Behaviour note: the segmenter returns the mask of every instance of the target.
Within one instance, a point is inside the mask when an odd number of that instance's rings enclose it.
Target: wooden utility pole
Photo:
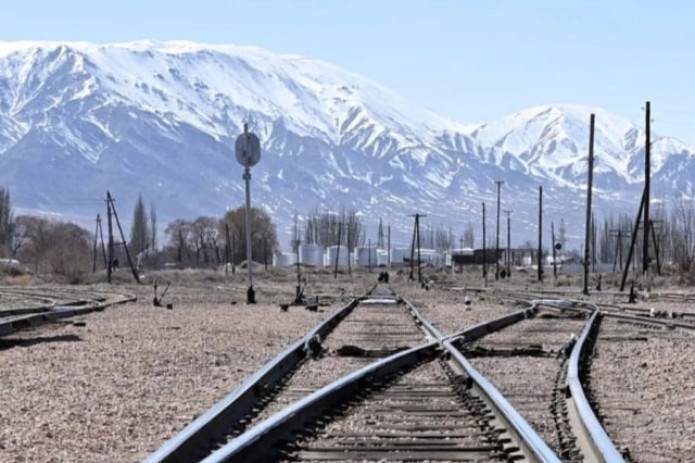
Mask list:
[[[387,236],[388,256],[388,267],[390,270],[392,265],[391,244],[391,228],[390,223],[387,227]]]
[[[543,212],[542,204],[543,190],[542,186],[539,186],[539,205],[538,236],[538,255],[537,259],[538,273],[538,281],[543,282],[542,247],[542,210]]]
[[[229,228],[228,223],[225,223],[225,275],[228,275],[229,271],[229,269],[231,250],[229,232]]]
[[[505,263],[507,275],[509,277],[511,277],[511,268],[512,264],[511,249],[511,227],[510,214],[514,211],[510,210],[505,210],[507,217],[507,249],[505,257]]]
[[[107,280],[110,284],[112,280],[112,274],[114,262],[114,242],[113,237],[112,216],[111,201],[111,197],[109,192],[107,192],[107,215],[108,237],[108,242],[107,246],[108,250]]]
[[[410,267],[409,280],[412,281],[414,280],[414,265],[415,247],[416,243],[417,225],[417,218],[413,229],[413,233],[411,245],[410,262]]]
[[[588,163],[588,173],[587,196],[585,231],[584,260],[583,294],[587,295],[589,294],[588,285],[589,271],[590,251],[590,242],[592,207],[592,192],[593,174],[594,152],[594,142],[595,116],[592,112],[590,118],[589,154]]]
[[[552,248],[553,268],[553,275],[556,280],[557,276],[557,272],[556,255],[556,249],[555,245],[556,241],[555,239],[554,222],[551,222],[551,244]]]
[[[614,253],[615,253],[614,257],[613,272],[615,272],[618,264],[618,262],[621,273],[623,269],[623,245],[622,241],[623,235],[623,230],[620,228],[614,230],[610,230],[610,236],[613,238],[617,238],[616,247]]]
[[[107,192],[107,200],[111,205],[110,209],[113,214],[115,220],[118,228],[127,259],[133,275],[137,283],[140,284],[141,282],[137,271],[132,261],[125,238],[120,222],[117,215],[113,200],[109,192]]]
[[[343,224],[339,223],[338,235],[337,239],[336,258],[335,262],[334,279],[337,278],[339,262],[340,248],[342,236],[341,237],[342,233]]]
[[[486,244],[486,209],[484,201],[482,204],[482,243],[483,265],[483,276],[485,284],[487,287],[487,267]]]
[[[102,255],[104,262],[105,269],[108,266],[107,259],[104,243],[103,233],[100,214],[97,214],[96,221],[96,226],[94,242],[93,257],[93,273],[97,272],[96,271],[96,263],[98,252],[98,245],[100,239],[101,245]]]
[[[496,265],[495,276],[495,280],[499,280],[499,244],[500,222],[500,195],[501,185],[505,182],[504,181],[494,181],[497,185],[497,200],[496,223],[496,236],[495,257]]]
[[[650,102],[647,100],[645,110],[646,114],[645,129],[645,173],[644,200],[643,235],[643,277],[648,277],[649,261],[649,233],[650,211],[649,207],[650,199],[650,122]]]
[[[417,213],[412,215],[415,219],[414,227],[412,244],[411,249],[411,261],[410,280],[414,280],[414,258],[415,246],[417,246],[417,255],[418,277],[418,282],[422,283],[421,282],[421,263],[420,240],[420,218],[427,216]]]
[[[635,221],[632,233],[630,245],[628,249],[628,254],[625,267],[623,272],[623,276],[621,282],[620,291],[622,292],[624,289],[631,262],[633,257],[634,249],[641,218],[642,216],[646,196],[646,192],[643,191],[643,193],[638,212],[636,221]]]
[[[347,249],[348,267],[348,275],[351,276],[351,267],[352,259],[351,254],[352,248],[351,241],[352,243],[351,225],[352,221],[348,221],[348,223],[346,229],[346,245]]]
[[[418,267],[418,282],[422,284],[421,265],[421,254],[420,227],[420,223],[419,218],[425,216],[416,213],[416,218],[417,240],[417,245],[418,253],[417,257]]]

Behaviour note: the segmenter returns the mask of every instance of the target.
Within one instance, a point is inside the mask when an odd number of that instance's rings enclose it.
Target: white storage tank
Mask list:
[[[358,266],[367,267],[371,264],[371,266],[377,266],[377,255],[375,247],[356,247],[356,263]]]
[[[313,244],[301,244],[299,247],[300,263],[305,265],[318,266],[323,266],[324,255],[324,247],[319,245]]]
[[[405,260],[410,258],[410,252],[411,252],[410,248],[392,248],[391,253],[391,260],[392,264],[401,264],[405,262]]]
[[[336,258],[338,261],[338,266],[343,267],[348,267],[348,250],[347,246],[342,245],[340,246],[329,246],[326,251],[326,255],[325,266],[330,267],[336,265]]]
[[[420,248],[420,262],[430,264],[437,266],[441,266],[443,263],[443,255],[440,251],[433,249],[424,249]],[[416,249],[415,259],[417,259],[417,251]]]
[[[387,267],[389,264],[389,255],[388,250],[382,249],[377,249],[376,253],[377,255],[377,265],[379,266],[383,266]]]
[[[275,252],[273,256],[273,267],[288,267],[296,264],[296,253],[292,252]]]

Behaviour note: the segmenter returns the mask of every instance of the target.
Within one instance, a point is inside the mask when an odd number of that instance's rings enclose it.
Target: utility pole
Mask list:
[[[556,249],[555,242],[556,244],[554,226],[554,222],[551,222],[551,239],[552,247],[553,269],[553,275],[556,280],[557,278],[557,274],[556,253]]]
[[[650,147],[651,143],[650,138],[650,102],[647,100],[645,110],[646,114],[645,129],[645,173],[644,200],[643,235],[643,276],[644,278],[648,277],[649,263],[649,225],[650,219],[649,215],[650,191]]]
[[[102,252],[104,247],[102,231],[100,214],[97,214],[96,221],[96,226],[94,239],[93,256],[93,266],[92,270],[94,274],[96,271],[96,264],[98,252],[98,247],[99,237],[101,234],[102,238],[101,237]],[[105,260],[105,253],[104,258]]]
[[[507,274],[508,277],[511,277],[511,268],[512,264],[511,249],[511,224],[510,215],[514,210],[504,210],[507,216],[507,249],[505,262]]]
[[[267,238],[265,235],[263,239],[264,245],[264,268],[267,273],[268,264],[267,257]]]
[[[141,285],[140,277],[135,267],[131,258],[125,238],[113,201],[114,201],[109,192],[107,192],[107,199],[111,204],[111,211],[116,222],[122,242],[127,260],[130,267],[133,275],[137,283]]]
[[[112,274],[114,262],[114,246],[113,233],[112,218],[111,197],[109,192],[107,192],[107,215],[108,237],[108,242],[107,246],[108,250],[107,280],[110,284],[112,280]]]
[[[483,265],[483,273],[484,285],[487,286],[487,267],[486,244],[486,211],[485,204],[483,201],[482,206],[482,243]]]
[[[342,236],[341,237],[342,233],[343,224],[339,223],[337,242],[336,253],[335,267],[334,274],[334,280],[336,277],[337,279],[339,262],[340,248]]]
[[[624,289],[631,262],[633,263],[633,272],[634,270],[634,262],[632,262],[634,249],[639,227],[641,217],[643,212],[646,196],[646,191],[643,191],[642,197],[638,211],[637,216],[632,232],[630,245],[628,249],[628,254],[625,267],[623,272],[623,276],[621,282],[620,291],[622,292]]]
[[[505,182],[499,180],[494,182],[497,184],[497,193],[496,230],[496,236],[495,257],[496,265],[495,276],[495,280],[499,280],[499,244],[500,222],[500,197],[501,185]]]
[[[352,222],[351,220],[347,222],[346,231],[346,238],[348,265],[348,275],[352,277],[351,270],[352,259],[351,255],[352,245],[351,246],[352,240],[351,228]]]
[[[537,259],[538,273],[538,281],[542,282],[543,280],[542,250],[542,202],[543,190],[542,186],[539,186],[539,205],[538,236],[538,255]]]
[[[421,259],[420,244],[421,246],[420,237],[420,218],[426,217],[426,215],[415,213],[417,214],[412,215],[415,219],[413,237],[411,251],[411,261],[410,280],[414,280],[414,257],[415,245],[417,248],[418,282],[421,283]]]
[[[592,112],[590,116],[589,156],[588,161],[588,173],[587,196],[585,232],[584,257],[583,294],[588,295],[589,293],[588,287],[590,254],[591,219],[592,215],[592,191],[593,175],[594,153],[595,116]]]
[[[387,236],[388,256],[388,268],[391,269],[392,260],[391,253],[391,228],[390,223],[387,227]]]

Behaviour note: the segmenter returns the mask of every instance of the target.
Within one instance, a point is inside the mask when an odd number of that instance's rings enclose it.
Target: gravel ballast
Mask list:
[[[282,314],[277,305],[256,305],[213,303],[188,304],[169,310],[146,303],[138,303],[110,308],[100,313],[79,318],[87,325],[76,326],[69,322],[49,325],[14,337],[16,343],[5,340],[0,355],[3,361],[0,395],[4,398],[0,416],[0,462],[117,462],[140,461],[186,425],[195,417],[224,397],[262,365],[298,339],[324,317],[324,313],[312,313],[296,307]]]

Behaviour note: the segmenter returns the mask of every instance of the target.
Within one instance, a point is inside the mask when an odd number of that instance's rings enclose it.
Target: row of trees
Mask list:
[[[346,246],[351,249],[367,244],[366,230],[361,214],[353,209],[348,210],[343,209],[339,212],[324,212],[314,209],[307,214],[304,221],[304,231],[302,235],[299,230],[299,220],[296,215],[292,243],[294,252],[301,241],[306,244],[317,244],[325,247],[340,245]],[[421,226],[420,235],[420,246],[424,248],[443,250],[451,249],[456,243],[455,236],[452,230],[441,225],[435,226]],[[382,249],[387,246],[383,222],[380,218],[376,239],[371,243]],[[473,247],[474,237],[472,224],[469,224],[462,239],[467,247]]]
[[[147,210],[141,196],[135,204],[128,246],[132,256],[146,256],[152,263],[175,262],[183,266],[210,266],[232,262],[237,265],[246,259],[245,207],[241,207],[227,212],[221,219],[202,215],[194,220],[176,220],[168,224],[164,232],[168,242],[159,250],[157,244],[157,214],[153,205]],[[97,240],[89,232],[74,224],[40,217],[13,214],[10,192],[0,187],[0,258],[18,259],[40,273],[48,272],[60,274],[74,281],[97,266]],[[672,263],[685,282],[695,284],[695,209],[693,200],[673,200],[668,207],[662,204],[652,211],[652,225],[648,231],[652,245],[650,255],[660,261]],[[301,233],[296,219],[292,245],[297,246],[300,242],[330,246],[338,244],[354,247],[366,244],[365,228],[360,214],[354,210],[343,210],[338,213],[328,213],[315,210],[308,213]],[[601,224],[594,221],[592,228],[592,261],[612,263],[619,268],[626,262],[635,218],[622,214],[605,218]],[[261,209],[252,208],[252,251],[254,260],[258,262],[268,261],[278,246],[275,226],[267,213]],[[421,230],[421,246],[438,249],[447,249],[458,246],[473,247],[474,238],[473,225],[469,223],[458,243],[450,229],[429,226]],[[634,265],[641,266],[642,231],[640,227],[633,252]],[[565,227],[561,220],[556,241],[563,242],[565,238]],[[383,224],[379,223],[379,235],[373,243],[383,245]],[[529,249],[535,248],[531,243],[527,243]]]
[[[87,273],[104,268],[106,260],[107,235],[103,232],[96,236],[76,224],[30,215],[14,215],[8,190],[0,188],[0,258],[19,260],[37,274],[50,273],[63,276],[70,282],[80,282]],[[176,262],[184,266],[208,266],[232,262],[238,264],[246,259],[245,207],[241,207],[227,212],[222,219],[211,217],[200,217],[194,220],[175,220],[165,228],[168,243],[159,250],[157,244],[157,216],[155,206],[150,206],[148,215],[141,195],[136,202],[133,212],[133,219],[127,244],[130,255],[143,265]],[[274,224],[266,212],[257,208],[252,208],[252,250],[254,260],[261,262],[270,257],[277,246],[277,237]],[[112,230],[114,235],[116,259],[125,263],[125,250],[117,230]]]
[[[662,204],[654,208],[647,232],[650,245],[650,260],[656,264],[671,262],[683,279],[691,284],[695,282],[695,208],[692,200],[675,199],[668,208]],[[635,218],[621,213],[618,217],[612,216],[605,219],[602,225],[594,223],[591,235],[592,239],[592,260],[597,262],[612,263],[617,269],[626,263],[632,236],[634,232]],[[639,268],[642,266],[644,226],[639,223],[632,256],[632,264]]]
[[[178,219],[168,224],[165,231],[169,244],[163,251],[168,261],[172,261],[184,265],[206,266],[223,264],[227,262],[238,264],[246,260],[246,229],[245,224],[246,214],[245,207],[240,207],[226,213],[222,219],[205,216],[201,216],[194,220],[188,220]],[[251,225],[252,235],[251,239],[253,260],[259,262],[269,262],[273,253],[278,247],[275,227],[269,215],[261,209],[252,208],[251,215]]]

